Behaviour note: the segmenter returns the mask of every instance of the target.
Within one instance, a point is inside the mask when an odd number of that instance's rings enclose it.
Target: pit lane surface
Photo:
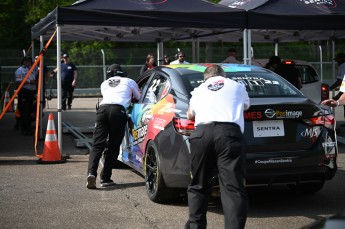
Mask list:
[[[113,169],[113,179],[118,185],[112,188],[89,190],[85,187],[88,156],[85,150],[76,148],[75,143],[70,135],[63,135],[63,153],[71,156],[65,164],[37,164],[37,159],[34,155],[32,137],[22,136],[13,128],[14,122],[14,114],[8,113],[0,122],[0,202],[0,218],[1,228],[166,228],[183,228],[189,211],[185,198],[173,204],[162,205],[151,202],[146,195],[144,178],[127,167]],[[345,149],[344,145],[339,144],[338,171],[334,179],[327,182],[321,191],[311,196],[300,196],[293,193],[284,186],[278,186],[271,188],[252,188],[248,189],[250,204],[246,229],[263,229],[289,229],[300,228],[321,218],[329,216],[345,209],[344,181],[345,169]],[[86,126],[93,125],[95,117],[94,109],[97,99],[87,99],[75,98],[73,109],[62,113],[63,119],[77,126]],[[224,228],[221,203],[219,197],[209,201],[208,222],[209,228]],[[338,127],[343,123],[344,117],[338,117]],[[47,113],[54,110],[48,108]],[[341,107],[338,113],[343,113]],[[48,104],[52,107],[56,105]]]

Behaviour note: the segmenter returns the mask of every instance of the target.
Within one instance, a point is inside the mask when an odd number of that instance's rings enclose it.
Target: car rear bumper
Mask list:
[[[246,183],[247,186],[258,185],[270,185],[282,183],[288,184],[289,183],[300,183],[318,181],[322,181],[329,180],[333,178],[336,172],[337,168],[331,168],[327,166],[311,166],[309,167],[294,168],[274,169],[268,169],[257,171],[259,170],[247,170]]]

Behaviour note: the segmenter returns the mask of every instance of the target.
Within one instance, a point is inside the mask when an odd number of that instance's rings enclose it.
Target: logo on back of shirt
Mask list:
[[[208,89],[214,91],[218,91],[220,89],[224,87],[224,80],[217,80],[219,81],[212,82],[212,83],[208,85]]]
[[[108,83],[110,87],[115,87],[120,83],[120,79],[111,79],[107,81],[109,82]]]

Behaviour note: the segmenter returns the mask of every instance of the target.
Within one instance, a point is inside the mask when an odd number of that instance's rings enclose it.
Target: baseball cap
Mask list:
[[[113,76],[117,76],[126,77],[127,75],[127,73],[123,71],[120,65],[118,64],[112,64],[112,66],[111,64],[107,70],[107,76],[108,78]]]
[[[69,57],[67,53],[64,53],[63,56],[63,58]]]
[[[334,59],[334,60],[341,59],[345,59],[345,53],[341,52],[342,53],[338,53]]]
[[[271,56],[269,59],[269,63],[272,64],[277,64],[281,63],[281,58],[278,56]]]

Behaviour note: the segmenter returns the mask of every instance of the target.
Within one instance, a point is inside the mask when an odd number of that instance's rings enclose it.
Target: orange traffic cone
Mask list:
[[[3,110],[5,110],[5,108],[8,104],[10,101],[10,95],[7,89],[5,92],[3,107]],[[7,110],[7,112],[13,112],[13,110],[12,105],[10,105]]]
[[[49,115],[47,128],[43,152],[42,156],[38,161],[38,163],[61,163],[66,161],[65,159],[61,157],[61,155],[58,144],[55,127],[54,122],[53,114],[51,112]]]

